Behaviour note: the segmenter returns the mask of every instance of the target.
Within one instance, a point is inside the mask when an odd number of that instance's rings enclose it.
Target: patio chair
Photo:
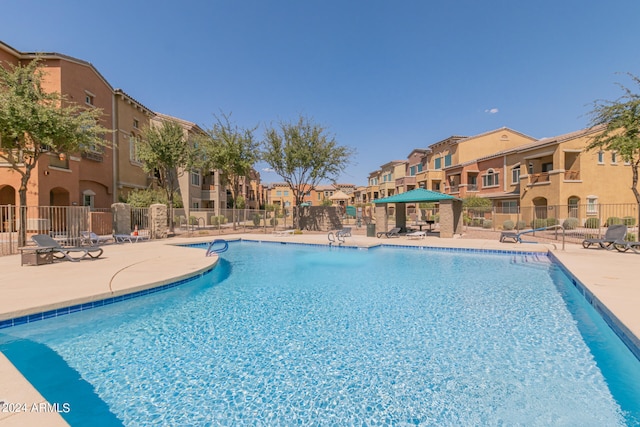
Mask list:
[[[612,225],[608,227],[603,238],[591,238],[583,240],[582,244],[584,248],[588,248],[593,245],[598,245],[599,248],[610,250],[614,249],[615,247],[614,243],[617,241],[624,241],[627,231],[627,226],[623,224],[618,224],[616,225]]]
[[[397,227],[396,228],[392,228],[392,229],[386,232],[379,232],[377,233],[377,237],[380,238],[383,236],[387,237],[388,238],[395,237],[399,237],[399,234],[401,230],[401,228]]]
[[[93,246],[83,247],[63,247],[54,239],[51,236],[43,234],[39,234],[32,236],[32,240],[38,247],[51,248],[51,251],[54,258],[59,259],[65,259],[69,261],[76,262],[86,257],[94,259],[98,258],[103,252],[102,248]],[[82,253],[81,257],[72,257],[71,253]]]
[[[91,246],[100,244],[105,243],[111,240],[113,240],[113,236],[100,236],[93,232],[85,231],[81,232],[82,240],[82,244],[86,244]]]
[[[336,231],[336,236],[345,237],[351,237],[351,227],[344,227],[341,229]]]
[[[141,234],[136,235],[132,234],[114,234],[113,237],[116,243],[126,243],[124,242],[135,243],[141,241],[149,240],[151,238],[147,235],[139,235]]]
[[[413,231],[415,232],[407,233],[406,236],[410,239],[424,239],[426,236],[427,231]]]
[[[630,250],[637,254],[640,254],[640,241],[628,241],[618,240],[613,243],[613,247],[620,252],[626,252]]]

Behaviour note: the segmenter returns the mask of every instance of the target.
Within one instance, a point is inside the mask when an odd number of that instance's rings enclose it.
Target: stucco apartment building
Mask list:
[[[406,176],[400,176],[401,170],[396,170],[395,180],[398,193],[414,188],[425,188],[453,195],[460,198],[475,196],[491,199],[496,212],[509,219],[513,214],[522,212],[521,219],[528,221],[534,218],[554,218],[561,220],[571,217],[585,219],[591,217],[603,216],[598,206],[636,204],[631,188],[631,170],[629,165],[624,163],[614,151],[586,151],[586,147],[595,135],[601,132],[600,128],[585,129],[553,137],[538,140],[507,128],[502,128],[472,137],[454,136],[438,142],[425,149],[415,149],[408,155]],[[379,186],[376,181],[382,174],[382,169],[370,174],[368,192],[375,191]],[[606,215],[616,215],[615,211],[610,210]],[[621,207],[619,216],[625,215]]]
[[[39,57],[42,62],[44,72],[43,87],[45,91],[62,93],[70,102],[102,109],[101,125],[113,132],[104,135],[105,145],[87,153],[48,153],[40,159],[29,182],[27,206],[89,206],[93,208],[109,208],[113,202],[125,201],[129,193],[135,190],[152,187],[155,182],[153,175],[144,171],[135,149],[135,145],[145,127],[153,124],[158,125],[164,120],[174,120],[183,127],[186,136],[204,132],[199,126],[186,120],[154,112],[121,89],[114,89],[91,63],[58,53],[24,53],[0,42],[0,66],[25,64]],[[227,190],[224,177],[215,171],[178,171],[180,192],[186,209],[213,209],[217,212],[227,207]],[[0,205],[18,205],[19,175],[8,166],[0,163]],[[241,191],[249,207],[257,208],[264,203],[259,174],[253,170],[248,178],[243,180]]]
[[[105,137],[105,146],[81,155],[76,153],[48,153],[40,158],[34,170],[28,186],[27,205],[54,206],[85,205],[95,207],[108,207],[116,198],[116,187],[114,179],[114,156],[112,135],[108,133]],[[69,102],[102,109],[103,113],[101,125],[108,129],[115,129],[112,107],[114,90],[103,76],[88,62],[56,53],[42,53],[40,57],[44,67],[43,90],[65,94]],[[7,204],[18,205],[19,176],[7,165],[0,164],[0,205]],[[0,41],[0,63],[4,67],[7,63],[14,65],[27,63],[36,57],[36,53],[21,53]]]

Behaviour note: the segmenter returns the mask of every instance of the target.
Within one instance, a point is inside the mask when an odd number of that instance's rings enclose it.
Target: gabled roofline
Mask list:
[[[605,124],[593,127],[579,130],[549,138],[543,138],[528,144],[493,153],[489,155],[481,157],[457,165],[453,165],[450,167],[466,166],[477,162],[486,160],[511,154],[524,152],[541,148],[552,145],[554,145],[580,137],[602,131],[605,127]]]
[[[114,95],[119,95],[135,104],[152,116],[156,116],[158,114],[128,94],[123,90],[119,88],[118,88],[114,90]]]
[[[107,87],[113,92],[114,90],[112,86],[104,76],[99,72],[95,66],[89,62],[67,55],[55,52],[21,52],[1,41],[0,42],[0,48],[21,60],[34,60],[37,56],[45,60],[55,60],[53,59],[63,60],[91,68]]]

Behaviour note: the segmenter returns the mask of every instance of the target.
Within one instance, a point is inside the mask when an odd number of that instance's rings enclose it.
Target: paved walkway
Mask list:
[[[164,241],[105,245],[103,256],[97,260],[84,260],[78,263],[58,262],[51,265],[21,267],[19,255],[0,257],[0,321],[24,315],[115,296],[175,281],[208,269],[218,261],[216,257],[205,257],[202,249],[178,247],[174,244],[212,241],[213,237],[188,239],[176,238]],[[369,247],[382,244],[505,250],[551,251],[636,337],[640,337],[640,288],[636,274],[640,265],[640,255],[600,250],[586,250],[576,245],[567,245],[564,251],[556,245],[501,243],[495,240],[441,239],[434,237],[411,239],[405,237],[386,239],[369,238],[364,236],[347,237],[346,245]],[[13,366],[4,356],[0,353],[0,401],[26,404],[27,413],[0,413],[0,426],[67,425],[57,413],[39,413],[29,412],[33,404],[46,403],[44,399]],[[252,234],[219,236],[229,240],[240,238],[254,240],[328,244],[325,233],[278,236],[271,234]]]

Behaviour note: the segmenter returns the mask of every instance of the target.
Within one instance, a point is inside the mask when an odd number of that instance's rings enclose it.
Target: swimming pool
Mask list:
[[[71,412],[62,415],[72,424],[111,425],[121,422],[127,425],[289,425],[293,424],[378,425],[635,425],[640,415],[640,364],[578,293],[563,272],[544,257],[417,250],[380,247],[369,250],[234,242],[211,274],[168,291],[62,317],[0,330],[0,348],[50,402],[71,403]]]

